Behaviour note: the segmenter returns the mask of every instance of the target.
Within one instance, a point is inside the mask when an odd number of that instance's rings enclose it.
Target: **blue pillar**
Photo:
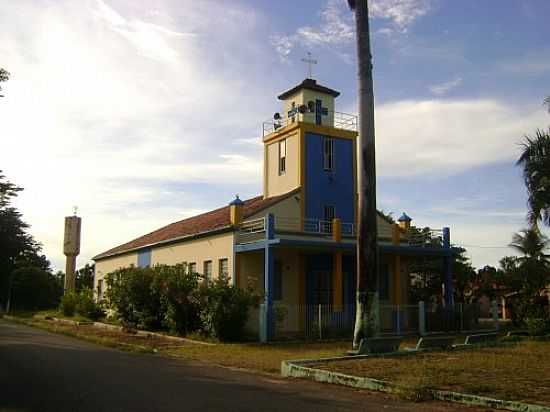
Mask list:
[[[274,260],[273,251],[268,242],[274,238],[274,230],[275,222],[274,215],[268,214],[266,217],[266,226],[265,230],[266,236],[264,254],[264,290],[265,296],[264,305],[264,309],[260,314],[263,318],[260,323],[260,327],[264,329],[260,331],[260,337],[263,342],[268,341],[272,338],[273,332],[273,313],[272,309],[273,301],[273,287],[274,265]]]
[[[445,249],[447,249],[448,254],[444,258],[444,274],[445,294],[445,298],[444,296],[446,306],[450,308],[454,306],[453,289],[453,276],[452,272],[453,256],[450,241],[450,229],[447,227],[443,227],[443,245]]]

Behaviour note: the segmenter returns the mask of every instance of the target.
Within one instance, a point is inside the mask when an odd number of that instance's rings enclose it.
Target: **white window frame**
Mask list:
[[[212,280],[213,272],[213,265],[212,260],[207,260],[203,261],[203,273],[204,279],[208,281],[211,280]],[[209,272],[208,274],[207,267],[208,265],[209,267]]]
[[[225,275],[228,276],[229,276],[229,259],[227,258],[222,258],[218,259],[218,266],[219,276],[222,276],[223,274],[222,268],[222,264],[225,263]]]
[[[197,266],[196,262],[190,262],[188,265],[188,271],[190,274],[194,274],[197,273]]]
[[[287,146],[287,140],[286,138],[279,141],[278,142],[278,167],[279,175],[284,175],[286,172],[286,168]]]
[[[334,171],[334,139],[329,137],[325,137],[323,143],[323,165],[325,171]]]

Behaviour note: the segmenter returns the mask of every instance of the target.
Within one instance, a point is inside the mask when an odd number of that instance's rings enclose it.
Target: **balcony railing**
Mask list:
[[[427,228],[419,229],[413,228],[406,233],[405,238],[410,246],[425,247],[442,247],[444,243],[444,239],[443,230]]]
[[[327,220],[276,216],[273,220],[273,232],[276,234],[294,234],[317,235],[327,238],[332,236],[333,232],[333,222]],[[439,229],[424,228],[422,229],[413,227],[405,233],[400,232],[400,240],[399,244],[403,246],[426,247],[446,247],[444,231]],[[240,226],[237,235],[237,243],[247,243],[265,239],[266,235],[267,221],[267,217],[263,217],[243,222]],[[343,238],[354,238],[357,234],[357,229],[355,223],[345,222],[341,222],[341,233]],[[392,241],[392,233],[386,226],[382,226],[378,232],[379,241]]]
[[[293,117],[284,116],[277,120],[271,119],[263,122],[263,135],[264,137],[272,133],[279,131],[288,125],[292,125],[299,121],[301,122],[316,124],[316,113],[307,112],[305,113],[298,113]],[[357,131],[358,125],[358,118],[356,115],[340,112],[330,111],[325,115],[321,116],[321,124],[325,126],[333,127],[337,129],[352,131]]]

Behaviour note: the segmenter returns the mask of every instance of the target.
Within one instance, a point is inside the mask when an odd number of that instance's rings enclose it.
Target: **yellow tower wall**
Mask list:
[[[264,158],[265,162],[264,166],[265,184],[264,197],[270,197],[280,195],[288,192],[300,186],[300,140],[298,131],[281,136],[265,144],[264,149]],[[286,170],[284,174],[279,174],[279,141],[284,138],[287,138],[286,155]]]

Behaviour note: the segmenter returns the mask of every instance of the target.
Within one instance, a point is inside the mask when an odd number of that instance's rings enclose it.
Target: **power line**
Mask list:
[[[497,249],[508,249],[511,247],[509,246],[494,246],[476,245],[471,245],[464,244],[460,245],[460,246],[472,248],[478,248]]]

